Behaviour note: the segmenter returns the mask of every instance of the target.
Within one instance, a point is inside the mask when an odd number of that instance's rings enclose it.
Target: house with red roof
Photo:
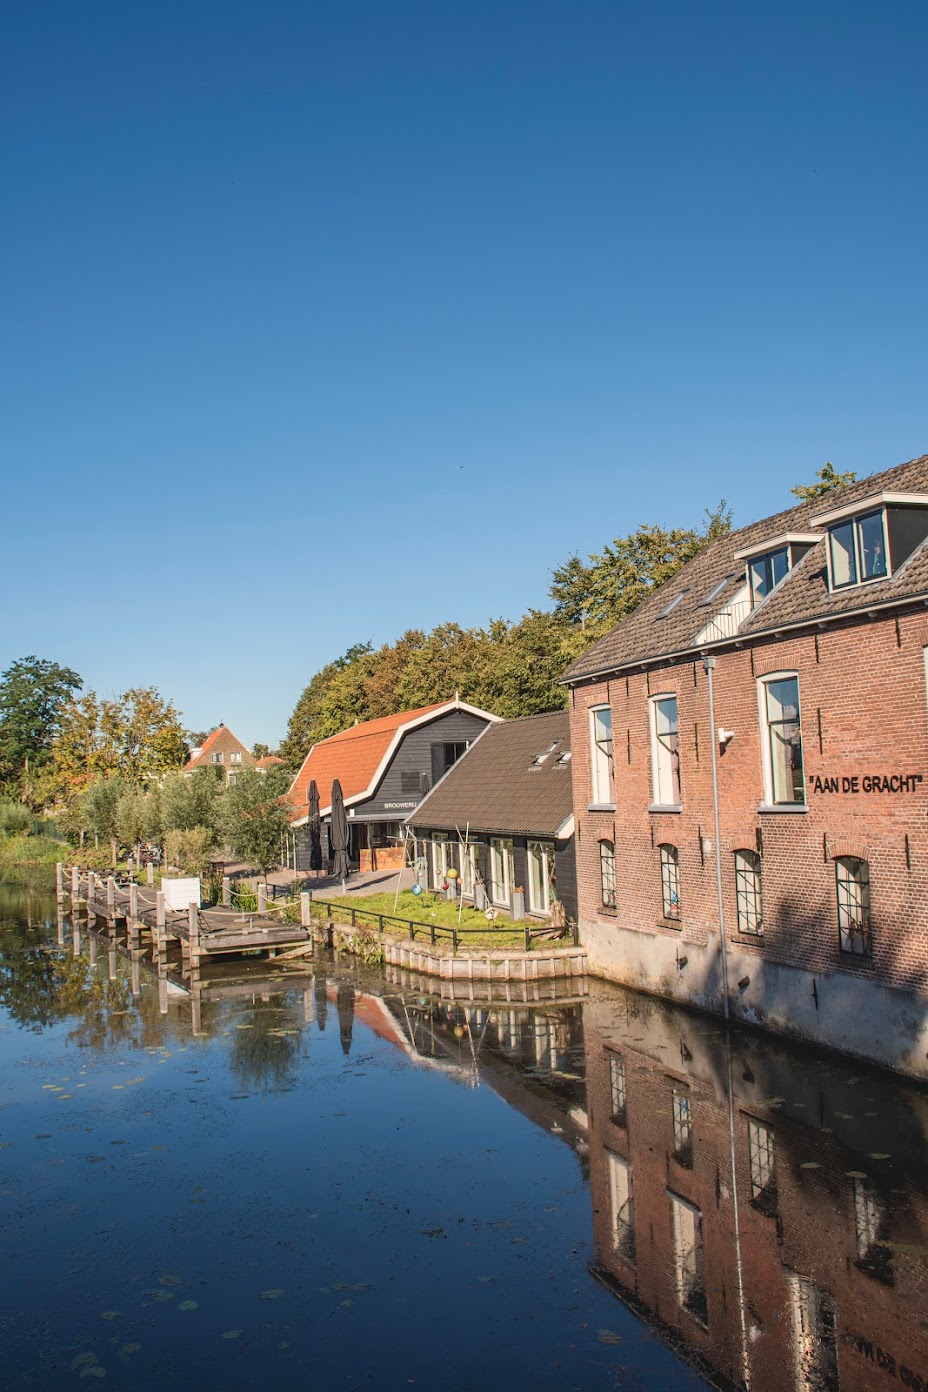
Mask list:
[[[315,780],[319,796],[325,857],[333,781],[339,778],[350,827],[349,857],[352,868],[366,870],[398,867],[403,864],[404,820],[485,729],[499,718],[457,699],[358,724],[313,745],[288,791],[293,810],[291,821],[296,841],[296,869],[309,870],[310,836],[307,827],[310,783]]]
[[[257,765],[254,757],[248,749],[234,734],[228,727],[221,722],[200,748],[191,751],[191,757],[182,771],[186,776],[201,768],[208,767],[220,768],[227,781],[234,781],[235,773],[244,768],[253,768]]]

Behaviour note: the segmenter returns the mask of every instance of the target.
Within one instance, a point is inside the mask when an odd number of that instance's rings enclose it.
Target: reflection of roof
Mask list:
[[[569,712],[562,711],[498,723],[489,727],[409,816],[410,826],[464,831],[469,823],[470,830],[553,836],[568,822],[572,811],[571,765],[564,758],[570,751]]]
[[[570,666],[563,679],[571,683],[645,661],[700,649],[711,644],[695,640],[713,617],[737,596],[745,583],[744,552],[754,551],[766,540],[772,544],[786,533],[807,533],[829,513],[829,505],[863,504],[881,491],[928,495],[928,455],[853,483],[828,498],[816,498],[717,539],[701,551]],[[891,577],[829,593],[826,571],[825,533],[785,577],[736,627],[733,618],[730,641],[803,623],[905,601],[928,593],[928,546],[923,543]]]
[[[306,820],[309,784],[315,778],[320,800],[320,812],[329,812],[333,779],[339,778],[345,803],[372,795],[393,752],[408,728],[426,722],[441,713],[457,709],[467,711],[493,722],[497,718],[456,700],[436,704],[361,723],[315,744],[310,750],[291,786],[289,796],[294,808],[293,823],[300,824]]]

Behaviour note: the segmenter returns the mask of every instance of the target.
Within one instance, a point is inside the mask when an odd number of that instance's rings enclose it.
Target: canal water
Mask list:
[[[4,1253],[0,1279],[0,1387],[59,1388],[104,1382],[113,1389],[290,1389],[476,1392],[527,1389],[667,1389],[743,1387],[761,1392],[928,1388],[928,1092],[834,1055],[817,1055],[595,982],[583,1000],[443,1000],[435,984],[324,956],[294,967],[255,959],[188,977],[128,952],[124,941],[71,924],[45,889],[0,885],[0,1217]]]

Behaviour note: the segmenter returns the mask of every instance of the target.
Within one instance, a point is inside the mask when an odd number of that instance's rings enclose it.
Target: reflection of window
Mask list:
[[[884,577],[888,574],[883,509],[842,522],[829,530],[829,554],[832,588],[839,588],[865,581]]]
[[[676,696],[658,696],[651,701],[651,715],[653,802],[658,805],[672,806],[680,803],[678,709]]]
[[[662,843],[659,847],[662,900],[662,911],[665,918],[676,919],[680,918],[679,875],[679,860],[677,847]]]
[[[818,1289],[812,1282],[793,1273],[790,1279],[796,1382],[799,1392],[839,1392],[836,1337],[834,1308],[828,1295]]]
[[[670,1195],[676,1287],[679,1304],[701,1324],[706,1325],[708,1313],[705,1276],[702,1216],[700,1210],[675,1195]]]
[[[757,935],[763,932],[761,904],[761,860],[759,855],[751,850],[739,850],[734,853],[737,915],[737,924],[739,933]]]
[[[599,842],[600,860],[601,890],[601,899],[603,907],[614,910],[617,906],[615,860],[615,850],[613,842],[604,840]]]
[[[496,905],[509,906],[513,881],[513,844],[510,839],[494,838],[490,841],[491,899]]]
[[[748,1133],[751,1191],[752,1202],[769,1212],[776,1211],[776,1191],[774,1137],[772,1129],[753,1120],[748,1120]]]
[[[672,1099],[674,1145],[674,1154],[679,1163],[689,1166],[692,1164],[692,1118],[690,1096],[686,1088],[674,1088]]]
[[[872,956],[872,946],[870,920],[870,894],[869,865],[867,861],[852,857],[838,857],[835,863],[838,918],[840,948],[843,953],[867,957]]]
[[[548,915],[550,912],[553,848],[549,843],[537,841],[528,841],[528,860],[529,874],[528,879],[529,901],[528,907],[531,913]]]
[[[887,1212],[885,1203],[872,1189],[866,1179],[855,1178],[853,1184],[855,1230],[858,1264],[867,1274],[887,1284],[893,1284],[892,1251],[886,1242]]]
[[[798,679],[794,674],[763,679],[760,683],[762,721],[765,733],[765,779],[767,801],[773,804],[801,804],[805,802],[799,703]]]
[[[593,708],[590,713],[591,727],[591,742],[592,800],[595,805],[612,805],[615,800],[613,753],[612,713],[609,707]]]
[[[611,1152],[606,1151],[609,1176],[613,1248],[620,1257],[632,1265],[635,1261],[634,1204],[632,1182],[632,1168],[628,1162]]]
[[[613,1121],[619,1125],[625,1125],[626,1113],[626,1074],[624,1060],[614,1053],[609,1053],[609,1060],[611,1113]]]

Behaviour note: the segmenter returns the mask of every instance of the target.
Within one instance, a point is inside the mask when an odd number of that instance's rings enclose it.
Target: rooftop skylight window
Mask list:
[[[735,578],[734,573],[729,573],[716,583],[709,592],[700,602],[700,608],[711,604],[719,597],[729,584],[731,580]]]
[[[683,600],[690,592],[689,588],[685,588],[676,594],[659,614],[658,617],[662,619],[670,616]]]

